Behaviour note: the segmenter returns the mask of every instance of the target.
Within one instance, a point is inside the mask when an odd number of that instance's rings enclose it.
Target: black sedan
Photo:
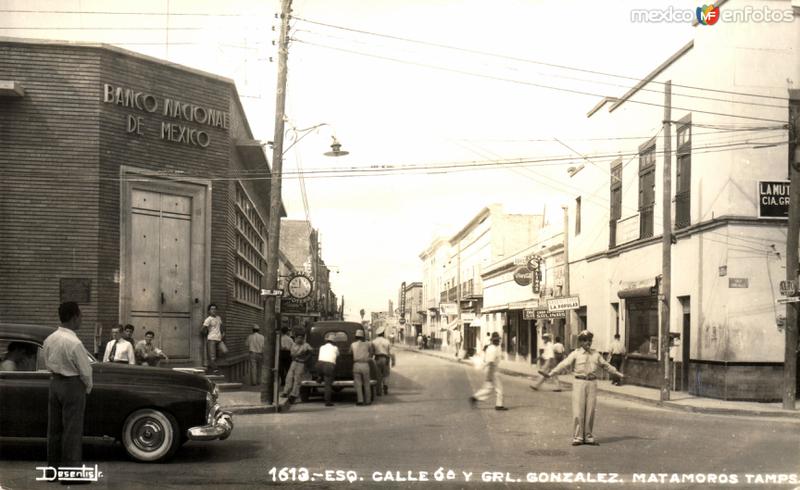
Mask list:
[[[231,414],[221,410],[217,402],[218,390],[213,382],[200,375],[163,368],[119,364],[99,363],[90,356],[93,373],[93,391],[87,396],[84,429],[84,437],[111,437],[120,441],[132,459],[143,462],[157,462],[166,460],[176,452],[182,444],[190,440],[225,440],[231,433],[234,425]],[[0,437],[42,438],[47,436],[49,373],[45,368],[41,350],[44,339],[56,329],[49,327],[0,323],[0,353],[15,351],[16,362],[4,362],[0,371]]]

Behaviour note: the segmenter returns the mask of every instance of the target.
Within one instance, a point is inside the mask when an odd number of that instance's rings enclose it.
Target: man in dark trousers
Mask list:
[[[54,468],[63,467],[80,467],[82,462],[82,442],[86,397],[92,390],[92,372],[87,351],[75,333],[81,327],[81,312],[76,302],[64,302],[59,308],[60,327],[44,341],[43,350],[46,368],[52,373],[50,381],[48,407],[47,453],[48,465]]]

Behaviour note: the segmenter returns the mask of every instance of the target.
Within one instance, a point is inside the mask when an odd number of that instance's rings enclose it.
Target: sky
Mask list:
[[[303,137],[284,156],[283,199],[290,219],[307,219],[320,231],[323,258],[332,270],[332,287],[340,299],[344,296],[347,319],[358,319],[358,310],[381,311],[397,300],[400,283],[422,280],[422,263],[419,256],[437,235],[451,236],[487,205],[499,202],[507,212],[547,214],[550,223],[560,220],[560,205],[571,197],[567,168],[581,163],[581,157],[553,138],[572,146],[581,140],[587,112],[604,96],[621,96],[635,80],[553,67],[557,65],[641,79],[692,38],[693,26],[685,23],[632,23],[631,9],[697,6],[683,0],[673,2],[565,0],[374,0],[294,0],[291,23],[286,108],[287,145],[297,136]],[[0,0],[0,36],[106,43],[234,79],[255,139],[267,142],[274,139],[279,1],[213,0]],[[336,158],[324,157],[334,133],[350,155]],[[470,171],[440,168],[454,162],[476,162]],[[536,162],[498,168],[497,160],[520,159]],[[353,167],[379,168],[377,175],[342,171]],[[306,208],[297,169],[305,171]],[[435,169],[385,170],[389,167],[439,166]],[[332,169],[340,173],[324,177],[315,172]],[[318,130],[298,131],[324,123]]]

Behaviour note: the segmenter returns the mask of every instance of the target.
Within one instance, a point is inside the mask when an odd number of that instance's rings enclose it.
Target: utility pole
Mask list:
[[[660,329],[660,348],[663,364],[663,377],[661,385],[660,401],[670,401],[670,362],[669,355],[670,333],[671,261],[672,231],[671,200],[671,92],[671,79],[665,83],[665,97],[663,123],[664,141],[663,185],[662,198],[663,227],[662,236],[662,270],[661,287],[659,293],[659,300],[661,304]]]
[[[790,179],[790,191],[787,244],[787,256],[786,277],[787,281],[794,281],[796,285],[800,279],[800,267],[798,253],[798,247],[800,239],[800,100],[792,100],[790,114],[794,111],[794,119],[791,125],[795,144],[794,155],[790,155],[789,175]],[[798,328],[798,318],[800,314],[800,302],[786,303],[785,354],[784,361],[782,409],[795,410],[797,382]]]
[[[280,37],[278,41],[278,75],[276,93],[276,107],[273,146],[273,163],[270,181],[270,209],[268,227],[267,271],[265,279],[265,288],[269,290],[277,289],[279,266],[279,248],[281,208],[282,164],[283,151],[285,110],[285,98],[287,79],[288,39],[289,20],[292,0],[281,0],[281,22]],[[278,405],[275,394],[277,390],[275,365],[277,360],[276,351],[278,344],[276,335],[279,331],[276,321],[276,301],[280,300],[275,296],[266,296],[264,306],[265,328],[264,364],[266,371],[261,392],[261,403]]]
[[[564,261],[563,265],[564,269],[563,280],[564,281],[563,286],[562,296],[566,297],[570,295],[569,256],[569,206],[562,206],[563,214],[563,255]],[[567,310],[565,313],[565,342],[568,337],[570,346],[573,346],[573,336],[571,330],[571,310]]]

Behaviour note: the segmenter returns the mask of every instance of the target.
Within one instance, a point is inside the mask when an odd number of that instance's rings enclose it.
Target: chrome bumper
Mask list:
[[[324,388],[325,383],[321,381],[311,380],[304,380],[300,382],[301,387]],[[354,380],[337,380],[332,383],[333,387],[351,388],[355,386]],[[376,385],[377,381],[373,379],[370,381],[370,385]]]
[[[214,405],[210,411],[208,417],[208,425],[193,427],[187,430],[187,435],[188,439],[197,441],[224,440],[228,438],[232,432],[233,428],[233,420],[231,412],[223,411],[218,405]]]

